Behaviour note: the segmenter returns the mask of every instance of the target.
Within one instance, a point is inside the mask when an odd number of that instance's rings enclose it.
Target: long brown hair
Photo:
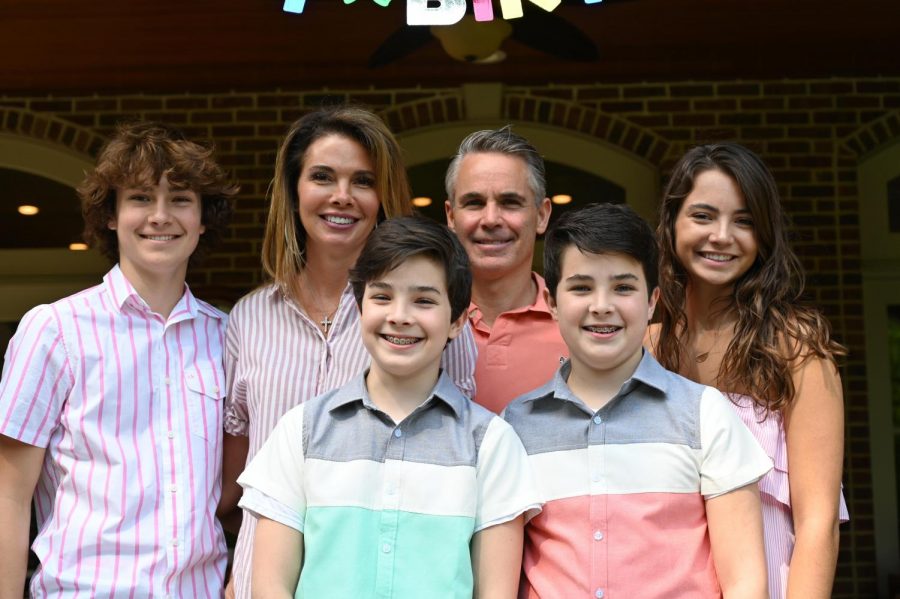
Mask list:
[[[304,116],[292,124],[277,154],[274,178],[271,189],[271,200],[262,248],[262,264],[267,275],[287,293],[293,295],[296,278],[304,268],[306,249],[306,233],[299,219],[297,185],[307,149],[317,140],[331,134],[341,135],[357,142],[366,149],[372,161],[375,172],[375,188],[382,206],[378,220],[411,213],[410,189],[399,146],[393,135],[381,119],[370,111],[356,107],[341,106],[318,110]]]
[[[772,174],[759,157],[747,148],[735,143],[719,143],[695,147],[687,152],[674,168],[663,195],[657,234],[660,250],[659,276],[661,292],[658,308],[661,326],[656,347],[657,358],[666,368],[678,372],[686,353],[681,337],[687,329],[685,302],[688,275],[675,252],[675,223],[683,202],[690,193],[699,174],[709,170],[718,170],[732,178],[740,189],[753,220],[758,252],[755,262],[734,284],[731,296],[716,309],[723,311],[735,310],[737,317],[734,334],[724,355],[717,377],[717,384],[726,390],[733,385],[752,393],[758,403],[770,411],[783,410],[792,402],[795,392],[791,371],[796,363],[813,356],[833,361],[836,356],[846,355],[846,349],[831,338],[830,325],[820,312],[803,303],[805,279],[801,263],[791,248],[787,236],[787,223]]]

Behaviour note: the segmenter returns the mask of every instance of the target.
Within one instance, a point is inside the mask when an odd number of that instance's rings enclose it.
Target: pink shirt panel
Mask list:
[[[535,598],[572,597],[594,597],[601,591],[605,597],[720,597],[721,593],[716,579],[707,532],[704,498],[698,494],[674,493],[644,493],[640,494],[580,496],[550,501],[544,505],[543,511],[529,522],[523,565],[525,575],[519,597]]]
[[[31,595],[45,597],[110,596],[133,597],[165,596],[218,597],[222,592],[226,552],[223,534],[214,514],[220,493],[222,398],[225,389],[222,356],[225,314],[195,299],[188,288],[167,320],[152,312],[116,266],[104,278],[104,283],[49,305],[38,306],[26,314],[9,346],[0,391],[0,433],[47,450],[35,494],[35,507],[39,531],[33,547],[41,563],[31,582]]]
[[[469,320],[473,329],[478,352],[475,374],[477,390],[474,401],[499,414],[511,400],[546,383],[558,369],[562,358],[568,357],[569,353],[544,298],[545,281],[538,274],[531,273],[537,287],[537,292],[534,302],[530,305],[500,314],[490,328],[481,318],[481,313],[477,305],[471,304],[469,310]]]

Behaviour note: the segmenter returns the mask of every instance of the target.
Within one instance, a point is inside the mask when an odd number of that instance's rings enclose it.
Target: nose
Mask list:
[[[714,243],[725,244],[729,243],[733,240],[733,235],[731,223],[724,219],[721,219],[715,226],[710,235],[710,241]]]
[[[171,218],[170,208],[168,202],[163,198],[155,198],[151,209],[150,220],[153,224],[165,224],[169,222]]]
[[[349,205],[352,201],[351,185],[349,181],[343,181],[338,181],[331,199],[331,203],[337,205]]]
[[[607,314],[613,312],[613,307],[608,294],[602,290],[598,290],[592,296],[589,309],[594,314]]]
[[[501,213],[500,208],[495,201],[488,201],[485,206],[482,212],[482,218],[481,218],[483,226],[490,227],[495,227],[500,223],[501,217]]]
[[[407,325],[411,323],[411,319],[409,306],[407,302],[402,300],[393,301],[388,317],[389,322],[396,325]]]

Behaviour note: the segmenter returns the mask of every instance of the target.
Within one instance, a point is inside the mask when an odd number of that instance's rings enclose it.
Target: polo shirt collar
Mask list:
[[[550,309],[544,297],[544,290],[546,286],[544,279],[536,273],[531,272],[532,280],[536,284],[537,291],[535,299],[531,304],[502,313],[505,314],[511,314],[531,311],[545,314],[552,317]],[[469,318],[474,325],[481,321],[481,309],[473,302],[471,302],[467,312]]]
[[[669,371],[665,370],[646,349],[642,349],[643,355],[637,367],[631,377],[624,382],[617,396],[631,391],[638,384],[643,384],[658,390],[664,398],[668,391]],[[560,367],[549,382],[526,395],[522,401],[531,402],[550,396],[580,405],[584,405],[572,392],[566,382],[571,371],[571,362],[567,359]]]
[[[379,411],[381,410],[373,403],[368,393],[365,382],[365,378],[368,373],[368,368],[361,373],[352,378],[347,384],[337,390],[328,401],[327,410],[331,412],[345,406],[356,403],[370,410]],[[459,418],[463,413],[465,404],[468,400],[453,383],[448,374],[442,370],[436,385],[427,399],[420,404],[420,408],[434,399],[440,401],[450,407],[455,416]]]

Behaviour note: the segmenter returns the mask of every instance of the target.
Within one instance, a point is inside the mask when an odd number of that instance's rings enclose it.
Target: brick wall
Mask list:
[[[794,225],[795,245],[808,271],[810,297],[829,315],[838,338],[852,349],[844,369],[847,444],[844,477],[852,521],[842,528],[842,540],[835,597],[866,597],[875,595],[875,565],[863,323],[857,166],[861,155],[900,137],[900,78],[644,83],[509,87],[504,90],[504,120],[547,124],[601,139],[657,165],[663,175],[686,149],[697,143],[723,139],[739,141],[759,152],[773,169]],[[417,88],[348,90],[266,90],[242,92],[24,97],[0,97],[0,131],[32,135],[91,155],[118,120],[133,117],[162,120],[179,125],[191,136],[215,140],[221,160],[243,184],[232,229],[222,249],[190,277],[200,296],[232,301],[261,281],[259,254],[266,207],[265,196],[279,139],[290,122],[323,103],[356,102],[378,109],[396,132],[466,120],[462,90]]]

